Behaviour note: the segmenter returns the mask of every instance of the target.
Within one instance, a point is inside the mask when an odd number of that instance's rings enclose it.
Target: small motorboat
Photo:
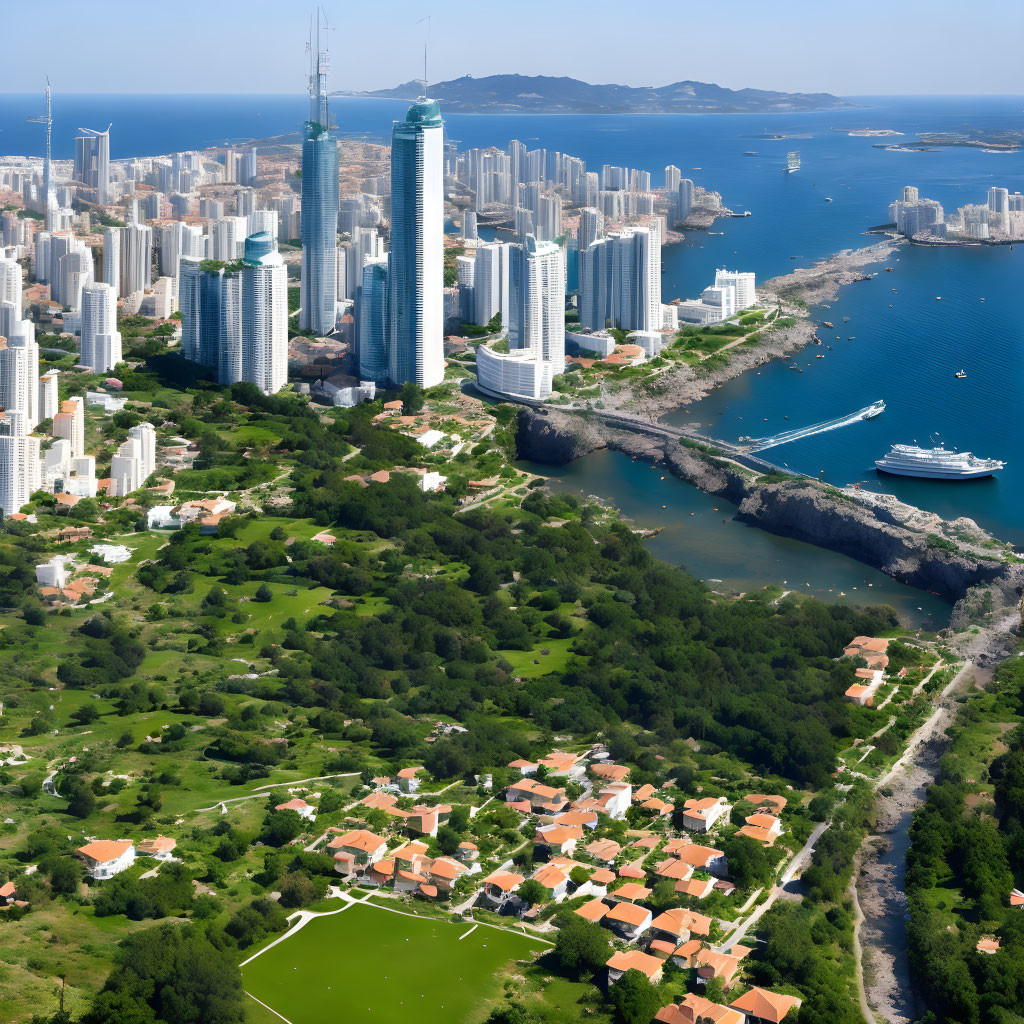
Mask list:
[[[967,377],[965,370],[961,370],[954,375],[958,379],[963,379]]]

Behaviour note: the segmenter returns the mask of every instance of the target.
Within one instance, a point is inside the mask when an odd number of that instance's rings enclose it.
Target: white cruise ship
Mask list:
[[[999,460],[978,458],[970,453],[953,451],[942,448],[925,449],[906,445],[893,445],[890,452],[883,458],[875,461],[876,469],[893,475],[946,480],[971,479],[989,476],[1004,468],[1005,463]]]

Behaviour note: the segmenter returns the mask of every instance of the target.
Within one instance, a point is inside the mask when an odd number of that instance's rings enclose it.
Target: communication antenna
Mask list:
[[[28,118],[27,122],[45,126],[45,151],[43,176],[44,202],[48,211],[50,205],[51,189],[51,145],[52,123],[51,98],[51,86],[47,75],[45,92],[46,106],[45,114]]]
[[[424,61],[422,85],[423,87],[423,98],[426,99],[428,94],[428,48],[429,44],[431,15],[429,14],[415,23],[418,25],[426,21],[426,26],[424,44]]]

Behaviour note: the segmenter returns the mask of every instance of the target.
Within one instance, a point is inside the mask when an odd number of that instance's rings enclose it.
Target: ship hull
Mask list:
[[[940,470],[929,470],[922,468],[903,468],[886,465],[879,461],[874,464],[879,472],[890,475],[939,480],[949,480],[953,481],[985,478],[993,475],[999,470],[984,468],[976,470],[944,472]]]

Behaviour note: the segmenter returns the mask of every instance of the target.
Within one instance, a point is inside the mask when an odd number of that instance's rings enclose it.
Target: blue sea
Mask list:
[[[837,324],[819,333],[833,349],[813,348],[730,382],[701,403],[667,418],[700,423],[721,438],[766,434],[835,417],[884,397],[888,410],[879,418],[776,449],[773,460],[838,484],[858,481],[949,517],[968,515],[999,536],[1024,546],[1024,420],[1021,414],[1024,362],[1021,298],[1024,292],[1024,246],[943,249],[906,246],[890,263],[894,271],[845,288],[830,309],[814,310],[815,318]],[[1024,127],[1024,97],[866,97],[849,110],[749,115],[446,115],[448,137],[465,146],[505,145],[510,138],[583,157],[592,170],[607,162],[650,170],[657,186],[665,164],[674,164],[701,186],[720,191],[726,205],[751,217],[725,220],[664,250],[663,299],[696,296],[720,266],[755,271],[760,280],[876,240],[864,230],[887,220],[887,206],[908,183],[950,208],[983,200],[992,184],[1024,190],[1024,154],[949,147],[932,152],[898,152],[880,146],[915,141],[918,132],[1002,131]],[[78,127],[111,127],[111,156],[150,155],[274,135],[298,129],[307,107],[303,96],[95,96],[54,96],[54,154],[69,159]],[[929,438],[1009,462],[996,479],[958,484],[881,478],[869,467],[895,442],[929,444]],[[406,103],[386,100],[336,100],[332,107],[339,134],[387,141],[392,121],[403,115]],[[21,154],[42,152],[41,129],[24,121],[43,107],[41,95],[0,96],[0,151]],[[700,575],[742,578],[736,565],[715,574],[688,492],[664,503],[677,510],[673,560],[700,562]],[[565,472],[580,477],[619,505],[635,496],[635,471],[608,472],[614,460],[593,473],[582,464]],[[796,556],[785,546],[759,560],[760,580],[781,582]],[[827,595],[836,566],[864,575],[865,569],[831,554],[812,587]],[[903,136],[850,138],[848,131],[861,128],[893,129]],[[794,148],[803,154],[800,172],[784,174],[785,153]]]

